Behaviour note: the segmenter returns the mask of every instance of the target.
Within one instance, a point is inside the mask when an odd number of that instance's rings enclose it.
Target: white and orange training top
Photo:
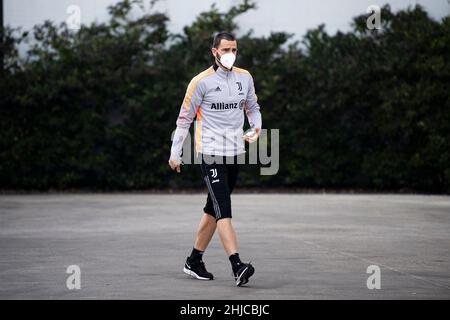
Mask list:
[[[261,129],[262,122],[260,110],[255,92],[253,79],[249,71],[234,66],[230,71],[226,71],[216,65],[214,65],[194,77],[189,84],[176,122],[177,128],[173,141],[171,152],[171,159],[180,159],[182,145],[191,124],[195,118],[195,151],[207,155],[230,156],[238,155],[245,152],[244,140],[242,139],[244,122],[244,111],[247,116],[250,126]]]

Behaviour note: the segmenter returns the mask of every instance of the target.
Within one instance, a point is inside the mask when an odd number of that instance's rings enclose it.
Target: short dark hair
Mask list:
[[[234,41],[236,40],[234,36],[230,33],[225,31],[217,33],[214,37],[213,44],[213,45],[214,48],[218,48],[222,39],[223,39],[230,41]]]

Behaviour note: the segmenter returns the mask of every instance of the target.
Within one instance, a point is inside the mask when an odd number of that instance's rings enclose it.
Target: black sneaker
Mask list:
[[[207,271],[204,263],[202,260],[196,261],[190,261],[189,257],[188,257],[184,266],[184,273],[185,273],[196,278],[200,280],[213,280],[213,275]]]
[[[233,271],[233,275],[236,282],[236,286],[240,286],[247,283],[249,278],[253,275],[255,270],[251,263],[245,264],[247,263],[240,263],[237,270]]]

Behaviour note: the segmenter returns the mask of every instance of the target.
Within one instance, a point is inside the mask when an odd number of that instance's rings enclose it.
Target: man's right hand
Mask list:
[[[179,172],[180,174],[181,168],[180,169],[181,162],[176,160],[170,159],[169,159],[168,163],[172,170],[176,170],[178,174]]]

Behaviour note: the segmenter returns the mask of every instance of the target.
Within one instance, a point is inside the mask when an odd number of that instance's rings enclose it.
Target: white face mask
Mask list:
[[[232,53],[225,53],[227,54],[223,54],[220,58],[220,62],[225,68],[230,69],[231,69],[236,59],[236,55]]]

